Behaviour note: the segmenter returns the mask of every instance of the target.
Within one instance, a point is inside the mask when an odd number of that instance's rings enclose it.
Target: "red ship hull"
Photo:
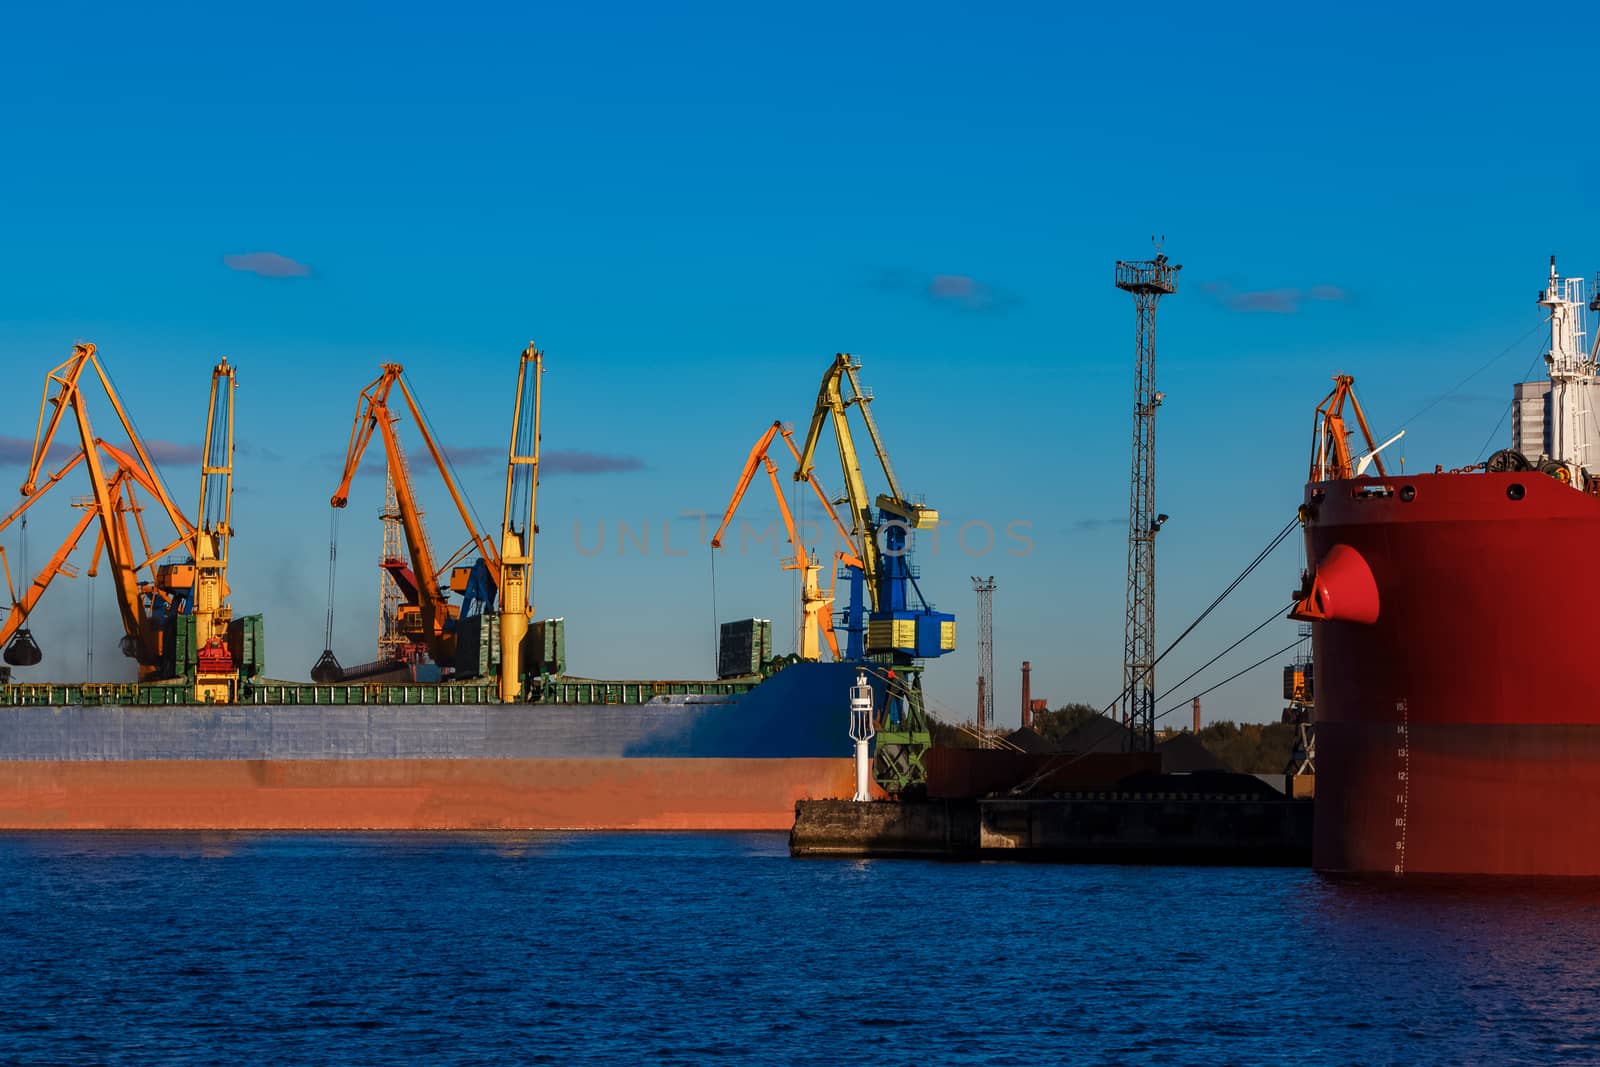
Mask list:
[[[1305,519],[1308,559],[1321,562],[1340,544],[1360,554],[1377,592],[1377,616],[1371,623],[1338,618],[1340,607],[1362,600],[1361,579],[1328,591],[1334,617],[1315,623],[1317,770],[1314,866],[1328,872],[1600,877],[1600,676],[1589,654],[1600,576],[1586,561],[1600,542],[1600,501],[1545,476],[1528,472],[1422,475],[1323,482],[1307,486]]]

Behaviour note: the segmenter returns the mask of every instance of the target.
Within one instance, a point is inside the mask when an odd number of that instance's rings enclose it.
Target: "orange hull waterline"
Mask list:
[[[797,800],[849,796],[855,782],[851,759],[756,760],[717,759],[585,760],[161,760],[74,762],[12,762],[0,766],[0,830],[106,829],[129,830],[210,829],[239,830],[789,830]]]
[[[788,664],[764,679],[713,683],[563,682],[547,687],[548,703],[457,702],[486,695],[492,686],[421,685],[331,686],[270,683],[249,689],[244,704],[208,705],[170,701],[161,686],[0,686],[0,830],[81,829],[468,830],[788,830],[798,800],[848,797],[854,793],[855,771],[848,728],[848,696],[859,668],[851,663]]]

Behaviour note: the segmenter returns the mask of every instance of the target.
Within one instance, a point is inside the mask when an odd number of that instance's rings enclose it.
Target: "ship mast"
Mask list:
[[[1583,279],[1579,277],[1561,279],[1552,255],[1547,287],[1538,302],[1550,315],[1550,348],[1545,356],[1551,381],[1548,437],[1550,458],[1567,468],[1569,484],[1582,484],[1580,472],[1596,470],[1590,461],[1600,443],[1600,430],[1594,406],[1597,371],[1595,355],[1585,348]]]

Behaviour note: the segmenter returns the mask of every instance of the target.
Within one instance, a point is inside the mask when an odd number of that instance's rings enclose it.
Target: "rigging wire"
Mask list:
[[[1297,515],[1257,555],[1172,643],[1152,662],[1151,669],[1158,664],[1183,640],[1267,558],[1287,539],[1291,531],[1300,524]],[[1085,752],[1050,760],[1032,776],[1009,790],[1012,796],[1024,794],[1058,771],[1071,766],[1101,748],[1113,736],[1109,734],[1093,742]],[[1281,610],[1275,610],[1271,616],[1178,684],[1183,685],[1281,615]],[[1302,636],[1282,650],[1250,666],[1197,695],[1202,696],[1258,667],[1303,641]],[[1118,697],[1097,713],[1096,717],[1115,722],[1107,714],[1131,687],[1131,683]],[[1153,717],[1152,722],[1158,721],[1184,704],[1179,704]],[[1171,688],[1162,697],[1171,695]]]
[[[1305,641],[1307,637],[1298,637],[1287,645],[1224,679],[1158,714],[1154,719],[1158,720],[1182,708],[1190,705],[1191,701],[1207,695],[1267,663],[1277,659]]]
[[[1242,584],[1244,580],[1282,544],[1299,524],[1298,515],[1287,523],[1257,555],[1199,615],[1186,629],[1161,652],[1146,670],[1127,684],[1099,713],[1103,716],[1113,708],[1187,637],[1230,595]]]
[[[1494,427],[1474,461],[1475,463],[1481,462],[1485,453],[1487,453],[1494,440],[1498,435],[1502,426],[1508,417],[1515,402],[1514,398],[1507,403]],[[1540,360],[1541,354],[1536,353],[1521,378],[1526,381]]]
[[[102,373],[116,395],[117,406],[121,408],[121,414],[126,417],[128,425],[137,437],[139,446],[144,448],[149,461],[150,472],[161,489],[164,495],[171,499],[164,473],[161,469],[156,457],[144,443],[146,438],[131,410],[121,403],[122,392],[110,371],[103,362],[96,360],[98,371]]]
[[[435,430],[428,414],[420,399],[416,399],[416,406],[427,432],[438,446],[439,450],[462,497],[477,522],[479,531],[487,528],[454,464],[449,452],[442,443],[441,439]],[[411,388],[408,374],[402,371],[400,378],[414,399],[418,396],[416,391]]]
[[[1160,695],[1159,700],[1164,700],[1201,673],[1272,623],[1282,620],[1286,613],[1295,606],[1291,604],[1283,608],[1276,609],[1254,628],[1197,668],[1179,682],[1170,687]]]
[[[1514,342],[1447,390],[1436,396],[1415,413],[1400,423],[1396,428],[1404,428],[1446,399],[1512,352],[1537,331],[1543,323],[1536,324]]]
[[[1096,752],[1108,741],[1113,739],[1114,735],[1108,733],[1092,743],[1085,751],[1049,761],[1034,775],[1008,790],[1008,795],[1016,796],[1025,794],[1052,775],[1073,766]],[[1306,637],[1297,637],[1294,641],[1213,685],[1155,715],[1152,721],[1157,721],[1191,704],[1192,700],[1205,696],[1239,678],[1280,657],[1305,641]]]

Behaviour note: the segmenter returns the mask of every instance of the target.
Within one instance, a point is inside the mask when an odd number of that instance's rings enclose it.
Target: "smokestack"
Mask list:
[[[977,731],[981,734],[985,731],[985,679],[980,675],[977,681],[977,692],[978,698],[976,720]]]
[[[1192,706],[1193,710],[1193,733],[1198,734],[1201,728],[1201,708],[1200,699],[1197,695],[1193,700]]]
[[[1032,706],[1030,676],[1031,666],[1029,661],[1023,661],[1021,671],[1021,724],[1025,729],[1032,726]]]

